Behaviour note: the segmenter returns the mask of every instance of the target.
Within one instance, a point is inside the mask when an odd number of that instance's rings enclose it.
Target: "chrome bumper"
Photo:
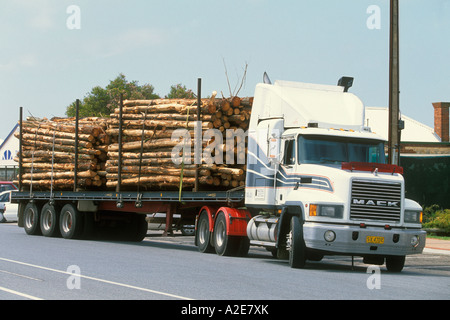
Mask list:
[[[305,243],[307,248],[316,249],[338,254],[361,255],[394,255],[401,256],[413,254],[420,254],[424,250],[426,239],[426,232],[419,229],[395,229],[387,230],[382,227],[369,227],[361,228],[358,226],[346,226],[330,224],[316,223],[309,223],[305,222],[303,230]],[[334,241],[329,241],[325,240],[325,232],[332,230],[335,235]],[[415,246],[411,241],[414,236],[418,237],[419,241]],[[383,243],[371,243],[370,241],[377,242],[376,239]]]

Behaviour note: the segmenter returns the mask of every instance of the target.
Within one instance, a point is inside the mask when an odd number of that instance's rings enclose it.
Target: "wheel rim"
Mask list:
[[[25,222],[26,227],[29,229],[33,227],[35,219],[35,212],[33,208],[29,208],[26,215]]]
[[[52,214],[51,210],[46,210],[43,212],[42,219],[42,225],[45,230],[47,230],[51,229],[52,225]]]
[[[199,227],[199,239],[200,243],[205,243],[207,240],[206,241],[207,235],[208,230],[209,232],[208,224],[206,219],[202,219],[202,220]]]
[[[225,225],[223,221],[219,221],[218,225],[216,227],[216,232],[215,243],[220,247],[222,246],[225,240],[226,234],[226,229]]]
[[[67,211],[63,213],[62,218],[61,225],[64,232],[67,233],[71,230],[72,226],[72,216],[70,212],[68,211]]]

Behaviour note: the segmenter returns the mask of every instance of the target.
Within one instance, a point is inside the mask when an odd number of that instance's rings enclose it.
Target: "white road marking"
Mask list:
[[[3,291],[16,295],[27,298],[27,299],[36,300],[43,300],[43,299],[33,296],[23,293],[17,291],[2,287],[0,287],[0,290]]]
[[[3,270],[0,270],[0,272],[7,274],[13,275],[15,276],[24,278],[37,281],[44,281],[41,279],[39,279],[31,277],[24,275],[11,272]]]
[[[123,287],[142,291],[166,296],[173,298],[185,300],[192,300],[194,299],[181,296],[150,289],[135,286],[121,283],[93,277],[82,275],[78,275],[82,278],[100,282]],[[73,276],[73,273],[46,267],[27,263],[19,261],[4,258],[0,258],[0,260],[12,263],[14,263],[31,267],[49,271],[65,274]]]

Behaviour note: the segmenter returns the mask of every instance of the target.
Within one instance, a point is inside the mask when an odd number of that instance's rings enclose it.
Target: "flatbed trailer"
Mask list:
[[[114,203],[119,210],[123,204],[134,204],[134,210],[146,209],[149,206],[157,206],[161,203],[168,205],[174,205],[176,206],[186,204],[196,205],[206,202],[210,203],[237,204],[244,203],[244,188],[237,188],[226,191],[183,191],[180,197],[179,191],[159,191],[139,192],[125,191],[121,192],[109,191],[57,191],[53,192],[47,191],[37,191],[29,192],[25,191],[19,192],[15,192],[13,198],[17,201],[33,201],[48,201],[52,200],[59,201],[78,201],[82,200],[89,201],[107,202],[109,205]]]
[[[227,207],[231,208],[243,206],[245,193],[243,187],[227,191],[187,191],[180,193],[176,191],[160,191],[138,192],[126,191],[122,192],[108,191],[32,191],[14,192],[13,201],[19,204],[18,221],[19,227],[23,227],[28,234],[42,234],[50,236],[58,235],[58,230],[64,238],[73,238],[92,237],[95,224],[101,224],[105,225],[109,222],[129,224],[135,225],[135,229],[128,234],[128,240],[139,241],[145,237],[147,226],[145,220],[146,214],[159,212],[166,213],[166,226],[164,235],[171,232],[173,215],[177,213],[181,215],[181,219],[187,224],[195,225],[195,216],[201,211],[203,207],[213,208]],[[76,221],[82,221],[78,227]],[[126,230],[123,224],[120,228]]]

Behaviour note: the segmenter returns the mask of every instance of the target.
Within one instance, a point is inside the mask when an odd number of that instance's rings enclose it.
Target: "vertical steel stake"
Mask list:
[[[118,144],[119,148],[118,153],[118,179],[116,188],[116,192],[120,192],[121,187],[121,183],[122,177],[121,178],[122,166],[122,132],[123,112],[123,94],[120,95],[119,114],[119,129]]]
[[[75,130],[75,150],[74,169],[74,184],[73,191],[76,192],[77,190],[78,179],[77,175],[78,171],[78,149],[79,143],[78,138],[79,128],[79,99],[77,99],[76,102],[76,111]]]

